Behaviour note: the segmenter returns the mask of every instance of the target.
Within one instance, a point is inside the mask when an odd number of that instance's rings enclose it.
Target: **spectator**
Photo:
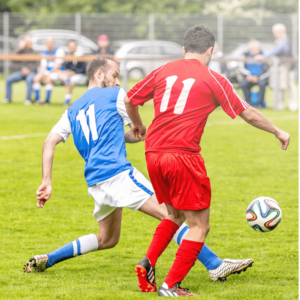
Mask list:
[[[106,54],[110,55],[114,55],[115,52],[114,51],[110,46],[110,42],[108,36],[104,34],[103,34],[98,37],[98,41],[97,43],[99,47],[95,54],[105,55]]]
[[[6,98],[3,103],[11,103],[12,99],[12,84],[19,81],[26,80],[27,90],[26,96],[24,104],[29,106],[31,103],[32,83],[33,79],[36,74],[36,70],[39,62],[31,61],[19,61],[18,64],[18,68],[22,70],[14,73],[7,77],[6,82]],[[34,54],[34,50],[32,48],[32,40],[30,36],[26,35],[19,43],[19,49],[16,54]]]
[[[278,83],[275,83],[274,76],[274,69],[271,73],[270,80],[270,85],[274,90],[275,84],[278,84],[279,91],[278,100],[278,109],[284,109],[285,107],[284,95],[286,90],[290,91],[289,92],[289,109],[292,111],[296,111],[298,108],[298,103],[297,88],[295,84],[295,77],[294,70],[291,70],[291,64],[285,63],[279,63]],[[275,38],[274,46],[272,50],[264,55],[258,55],[254,58],[258,61],[265,58],[269,58],[274,56],[283,57],[291,57],[291,49],[289,41],[286,32],[286,28],[284,24],[277,23],[272,27],[272,31]]]
[[[65,83],[66,89],[65,101],[64,104],[68,106],[71,102],[72,96],[72,90],[73,86],[85,83],[87,79],[85,74],[86,70],[86,63],[84,62],[79,62],[76,60],[72,60],[74,61],[69,61],[65,63],[65,69],[64,71],[62,70],[58,73],[61,80]],[[83,52],[78,49],[77,44],[75,40],[70,40],[68,43],[69,53],[70,55],[75,56],[83,56]]]
[[[240,70],[244,77],[240,84],[244,94],[246,100],[248,104],[252,104],[251,99],[251,91],[250,91],[253,86],[258,85],[260,89],[259,92],[259,100],[258,105],[261,107],[265,107],[264,98],[266,86],[268,85],[268,80],[270,73],[268,64],[259,62],[246,62]],[[259,41],[254,40],[249,43],[249,51],[245,54],[245,58],[249,58],[253,59],[257,55],[262,55],[261,47]]]
[[[45,58],[41,60],[39,73],[34,77],[33,82],[34,82],[33,87],[36,97],[36,104],[41,104],[40,95],[41,83],[45,83],[46,97],[44,104],[50,104],[51,93],[53,89],[53,81],[61,81],[58,75],[58,71],[64,69],[63,59],[59,58],[54,60]],[[48,37],[46,40],[46,45],[48,49],[41,54],[47,56],[51,56],[64,57],[65,55],[64,50],[58,47],[55,47],[55,43],[52,37]]]
[[[227,77],[228,73],[227,66],[226,68],[226,64],[216,61],[211,61],[209,64],[209,68],[214,71]],[[215,59],[222,58],[224,53],[219,50],[219,46],[217,42],[216,41],[213,50],[212,57],[210,58]]]

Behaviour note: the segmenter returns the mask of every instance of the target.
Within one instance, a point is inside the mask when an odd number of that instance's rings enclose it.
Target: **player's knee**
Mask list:
[[[205,234],[207,236],[210,230],[210,226],[209,223],[206,227]]]
[[[112,239],[108,241],[107,241],[105,245],[107,249],[112,248],[113,248],[118,244],[119,240],[119,238],[115,239]]]

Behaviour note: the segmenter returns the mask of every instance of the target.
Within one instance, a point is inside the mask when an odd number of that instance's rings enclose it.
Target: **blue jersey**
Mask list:
[[[56,62],[62,63],[61,64],[61,69],[63,70],[65,69],[63,61],[60,59],[56,60],[44,59],[44,61],[43,63],[46,68],[47,71],[51,71],[55,66]],[[52,52],[48,51],[50,50],[45,50],[42,54],[42,55],[47,56],[56,56],[61,57],[65,56],[63,49],[56,47],[55,46]]]
[[[126,170],[131,169],[131,163],[127,161],[123,125],[129,125],[131,122],[126,112],[124,101],[125,91],[118,87],[102,88],[94,87],[88,91],[69,108],[57,124],[52,131],[56,132],[62,136],[64,140],[72,133],[75,145],[80,154],[86,162],[84,173],[88,186],[91,186],[108,179]]]

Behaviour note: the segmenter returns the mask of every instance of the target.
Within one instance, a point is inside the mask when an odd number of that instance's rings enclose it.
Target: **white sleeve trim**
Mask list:
[[[63,138],[63,142],[65,142],[71,133],[71,127],[68,116],[68,110],[66,110],[59,121],[58,122],[52,129],[51,132],[54,132],[58,134]]]
[[[153,74],[153,76],[141,86],[139,90],[134,93],[129,99],[130,100],[144,87],[147,83],[153,79],[155,74],[161,70],[167,63],[158,68],[156,70]]]
[[[124,99],[126,95],[124,89],[120,88],[118,95],[117,101],[116,106],[117,104],[117,110],[121,117],[125,126],[131,124],[129,123],[133,123],[132,122],[127,114],[125,106]]]

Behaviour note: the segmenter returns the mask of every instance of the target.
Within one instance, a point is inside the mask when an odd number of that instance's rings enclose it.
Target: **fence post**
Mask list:
[[[4,45],[3,49],[4,54],[9,54],[9,14],[8,12],[4,12],[3,15],[3,29]],[[9,72],[9,62],[10,61],[6,60],[4,62],[4,76],[7,77]]]
[[[274,89],[274,95],[273,100],[274,98],[274,105],[273,103],[274,109],[275,110],[279,109],[278,108],[278,104],[279,88],[279,58],[276,56],[275,55],[272,59],[273,63],[273,73],[274,83],[273,81]]]
[[[223,24],[223,15],[220,15],[220,13],[217,17],[217,26],[218,42],[219,48],[224,54],[223,43],[223,29],[224,31]]]
[[[298,46],[298,36],[297,32],[298,18],[297,14],[293,14],[292,17],[292,54],[294,58],[298,57],[297,44]]]
[[[123,84],[123,88],[127,93],[128,89],[128,78],[127,63],[127,59],[125,56],[123,60],[122,58],[123,67],[124,73],[123,71],[122,78]]]
[[[148,36],[149,34],[149,40],[152,40],[152,42],[155,38],[155,18],[153,13],[152,13],[150,14],[149,15],[149,31]]]
[[[80,13],[76,13],[75,16],[75,30],[79,36],[80,34],[81,36],[81,15]]]

